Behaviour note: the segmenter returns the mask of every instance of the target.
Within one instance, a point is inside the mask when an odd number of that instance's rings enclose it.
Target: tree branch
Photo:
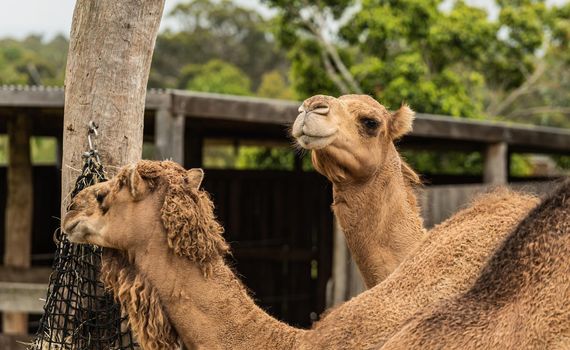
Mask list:
[[[348,88],[348,92],[362,93],[362,89],[358,83],[354,78],[342,60],[335,46],[328,41],[323,34],[323,29],[325,21],[323,17],[316,11],[313,16],[319,22],[318,26],[310,20],[304,18],[300,14],[299,17],[320,45],[323,50],[326,51],[325,56],[330,57],[329,63],[334,71],[338,71],[340,77],[337,74],[337,82],[335,82],[339,88],[341,90]],[[337,84],[340,80],[341,77],[344,82],[340,85]],[[335,63],[333,67],[331,63]],[[344,88],[340,86],[344,86]]]
[[[500,102],[494,103],[488,107],[486,112],[489,116],[494,117],[501,114],[516,101],[520,97],[531,92],[535,83],[541,78],[545,71],[546,67],[546,63],[541,60],[532,74],[524,83],[514,90],[504,99]]]
[[[348,87],[342,80],[336,72],[328,56],[325,51],[321,51],[321,54],[324,65],[326,70],[329,77],[333,82],[339,89],[342,94],[346,94],[350,93],[350,89]]]

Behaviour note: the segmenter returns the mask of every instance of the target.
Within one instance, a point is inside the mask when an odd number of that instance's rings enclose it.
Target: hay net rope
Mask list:
[[[43,314],[35,340],[29,347],[34,350],[53,349],[93,350],[106,349],[138,349],[127,323],[126,316],[121,316],[120,307],[105,289],[99,278],[102,251],[99,246],[71,244],[66,236],[59,229],[53,237],[57,245]],[[73,197],[84,188],[106,180],[106,175],[91,136],[97,137],[97,127],[92,121],[89,126],[88,142],[90,150],[83,155],[84,161],[82,172],[76,181],[74,189],[71,195]]]

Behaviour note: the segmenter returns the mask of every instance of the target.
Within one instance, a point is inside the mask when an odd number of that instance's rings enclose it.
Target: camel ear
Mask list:
[[[391,121],[389,127],[389,136],[393,139],[397,139],[408,133],[412,130],[412,126],[415,114],[415,113],[408,105],[404,104],[396,112],[392,113]]]
[[[187,178],[191,187],[195,189],[199,189],[204,177],[204,173],[203,169],[199,168],[192,168],[187,171]]]
[[[135,163],[129,170],[128,176],[129,182],[129,190],[134,200],[140,200],[147,191],[147,187],[146,183],[142,178],[138,171]]]

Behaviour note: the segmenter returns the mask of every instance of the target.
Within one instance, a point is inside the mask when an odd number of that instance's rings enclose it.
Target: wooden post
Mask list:
[[[179,114],[175,116],[166,108],[162,108],[156,111],[155,120],[155,158],[159,160],[170,159],[184,166],[184,150],[185,128],[185,118],[183,114]]]
[[[359,270],[356,264],[350,257],[350,252],[346,243],[345,236],[335,216],[333,230],[333,255],[332,280],[332,289],[327,297],[327,307],[331,307],[337,305],[366,290],[366,288]]]
[[[5,215],[5,245],[4,262],[5,266],[29,268],[31,264],[31,241],[32,231],[33,197],[32,167],[30,153],[30,119],[25,115],[19,114],[9,120],[7,127],[9,139],[9,159],[7,175],[7,199]],[[5,312],[3,316],[4,333],[11,334],[27,334],[27,314],[19,312]]]
[[[152,55],[164,5],[164,0],[97,0],[78,0],[74,11],[66,71],[62,174],[62,217],[69,200],[69,195],[82,164],[81,154],[87,150],[87,127],[90,119],[99,125],[98,147],[103,164],[111,176],[123,165],[137,161],[141,158],[143,138],[143,118],[147,84]]]
[[[484,183],[492,185],[502,185],[508,183],[508,145],[504,142],[487,145],[485,152],[484,165],[484,175],[483,173]]]
[[[327,299],[327,308],[337,305],[343,302],[347,299],[348,281],[349,276],[348,272],[349,266],[349,254],[344,235],[336,217],[333,217],[333,240],[332,279],[332,292]]]

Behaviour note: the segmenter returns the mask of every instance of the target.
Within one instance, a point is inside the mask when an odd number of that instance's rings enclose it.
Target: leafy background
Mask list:
[[[462,1],[416,0],[264,0],[260,2],[271,11],[260,11],[229,0],[194,0],[178,3],[168,14],[169,21],[177,24],[161,32],[157,40],[149,83],[153,88],[169,88],[297,100],[319,93],[334,95],[346,93],[364,93],[372,95],[389,108],[396,108],[403,102],[410,104],[416,111],[465,118],[483,119],[570,128],[570,3],[550,7],[542,0],[497,0],[497,13],[493,16],[486,11]],[[47,40],[37,34],[19,40],[8,38],[0,39],[0,84],[63,85],[68,38],[62,34]],[[245,169],[291,169],[295,157],[291,146],[248,146],[235,140],[214,140],[205,144],[205,166]],[[481,153],[437,152],[405,150],[405,156],[419,172],[474,175],[482,172]],[[35,139],[31,141],[35,163],[55,162],[55,141],[48,139]],[[537,175],[534,156],[513,154],[510,170],[516,175]],[[558,156],[549,160],[559,171],[570,167],[570,157]],[[7,144],[5,138],[0,138],[0,162],[5,162]],[[303,168],[311,168],[305,159]]]

